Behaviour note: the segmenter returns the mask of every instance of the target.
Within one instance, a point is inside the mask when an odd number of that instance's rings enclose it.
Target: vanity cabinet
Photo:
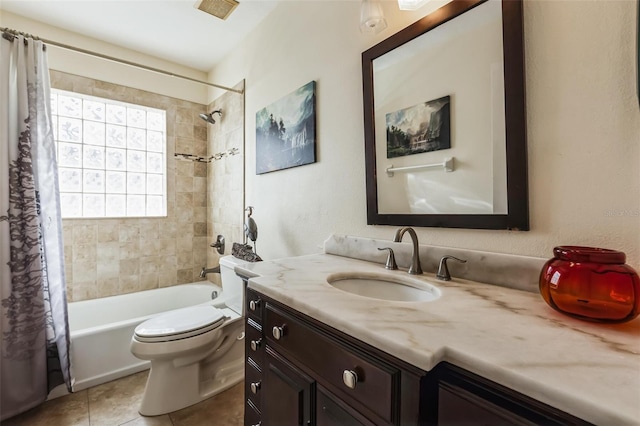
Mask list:
[[[588,423],[453,365],[441,363],[428,373],[393,357],[344,333],[298,312],[247,287],[246,298],[246,329],[245,426],[295,426],[451,425],[470,424],[501,425],[584,425]]]
[[[293,310],[251,289],[246,290],[246,374],[245,383],[246,403],[245,426],[280,426],[307,425],[330,426],[363,425],[422,425],[419,416],[419,400],[421,381],[425,374],[422,370],[391,357],[385,353]]]

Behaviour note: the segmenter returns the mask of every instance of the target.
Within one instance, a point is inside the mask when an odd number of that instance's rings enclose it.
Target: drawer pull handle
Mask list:
[[[253,351],[257,351],[261,344],[261,338],[260,338],[256,340],[251,340],[250,345],[250,346]]]
[[[254,382],[250,384],[251,393],[252,392],[253,394],[257,394],[261,387],[261,382]]]
[[[343,375],[343,381],[346,386],[351,389],[355,389],[358,381],[358,376],[356,372],[352,370],[344,370]]]
[[[283,324],[282,326],[274,326],[272,330],[272,334],[273,336],[276,340],[280,340],[285,334],[286,330],[286,325]]]
[[[260,307],[261,301],[260,299],[255,299],[257,300],[252,300],[249,302],[249,306],[250,310],[255,311]]]

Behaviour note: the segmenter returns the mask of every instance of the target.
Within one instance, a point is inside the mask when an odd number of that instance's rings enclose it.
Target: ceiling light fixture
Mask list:
[[[415,10],[421,7],[426,4],[429,0],[398,0],[399,9],[402,10]]]
[[[380,3],[378,0],[362,0],[360,15],[360,30],[364,33],[374,33],[376,34],[383,30],[388,26]]]

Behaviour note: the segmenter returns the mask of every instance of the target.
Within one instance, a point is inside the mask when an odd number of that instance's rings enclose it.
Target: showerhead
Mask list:
[[[215,124],[216,121],[213,117],[214,114],[222,115],[222,111],[220,110],[216,110],[209,113],[207,114],[203,113],[199,114],[199,117],[205,121],[211,124]]]

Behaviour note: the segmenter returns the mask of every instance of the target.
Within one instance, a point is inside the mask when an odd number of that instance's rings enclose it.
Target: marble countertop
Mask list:
[[[326,283],[329,275],[342,272],[380,273],[395,276],[408,277],[406,271],[387,271],[379,264],[327,254],[318,254],[236,266],[236,272],[250,278],[249,287],[411,364],[428,371],[444,360],[590,422],[602,425],[640,424],[640,318],[624,324],[597,324],[574,319],[552,310],[538,294],[460,279],[447,282],[437,281],[432,274],[427,273],[419,277],[441,289],[442,297],[432,302],[396,302],[361,297],[337,289]]]

